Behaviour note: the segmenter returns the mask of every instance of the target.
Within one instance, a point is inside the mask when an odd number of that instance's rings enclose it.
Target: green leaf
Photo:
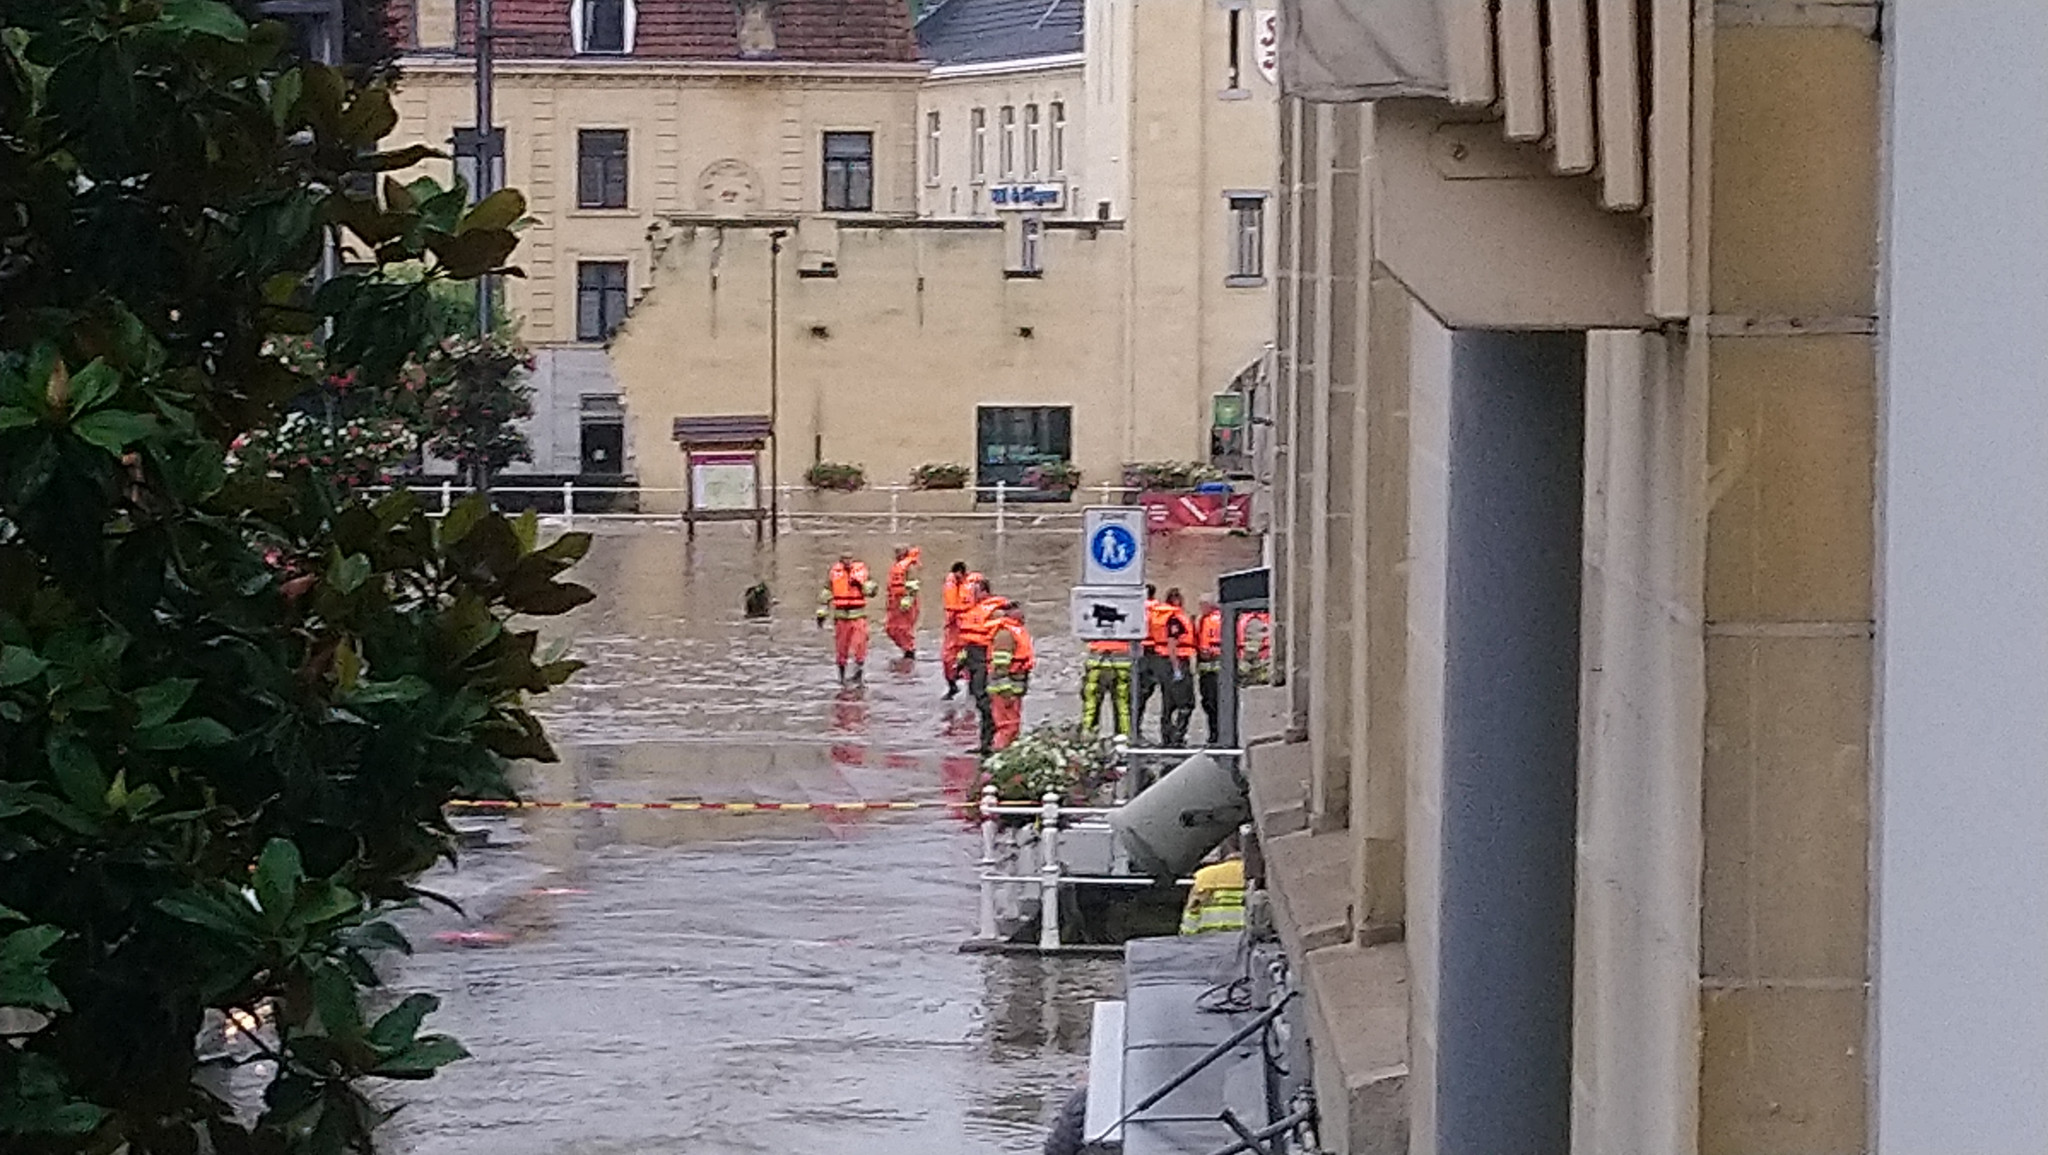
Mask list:
[[[328,585],[342,595],[351,594],[361,587],[372,571],[372,564],[368,557],[360,553],[354,553],[340,559],[331,566],[327,578]]]
[[[308,888],[309,892],[291,914],[295,924],[310,926],[359,912],[364,904],[361,896],[347,888],[331,883],[321,883]]]
[[[592,544],[592,535],[586,532],[574,532],[563,534],[547,546],[537,551],[536,556],[567,565],[572,564],[586,556]]]
[[[370,1070],[371,1075],[397,1079],[423,1079],[431,1076],[443,1066],[469,1057],[469,1052],[450,1036],[423,1036]]]
[[[380,152],[359,159],[356,163],[361,169],[372,172],[387,172],[411,168],[428,160],[446,157],[445,151],[423,144],[416,144]]]
[[[32,426],[39,420],[36,414],[25,408],[10,406],[0,408],[0,433],[10,429]]]
[[[142,688],[129,695],[138,712],[137,729],[148,729],[164,725],[177,715],[191,698],[199,683],[197,679],[183,678],[170,678]]]
[[[46,740],[45,751],[49,760],[54,781],[67,800],[80,808],[95,812],[101,809],[110,784],[92,750],[80,737],[66,731],[53,731]]]
[[[445,547],[460,543],[478,523],[491,512],[487,498],[481,494],[472,494],[459,500],[441,521],[441,542]]]
[[[28,648],[19,646],[0,647],[0,688],[10,688],[24,684],[41,675],[48,667],[48,662]]]
[[[192,32],[238,43],[247,41],[250,33],[249,27],[228,5],[217,0],[164,0],[162,22],[173,29]]]
[[[132,746],[142,750],[164,751],[225,745],[235,740],[233,731],[215,719],[201,717],[136,731],[131,741]]]
[[[397,679],[386,681],[362,681],[346,699],[351,705],[369,705],[396,702],[410,702],[420,700],[432,693],[432,685],[416,675],[406,675]]]
[[[68,411],[75,415],[88,413],[111,398],[118,392],[121,380],[120,373],[103,360],[96,358],[85,367],[70,376]]]
[[[209,894],[189,892],[167,896],[157,901],[156,908],[176,919],[227,935],[239,937],[248,933],[251,927],[253,913],[244,902],[227,903]]]
[[[160,428],[157,418],[151,415],[115,410],[90,413],[74,421],[71,426],[72,432],[81,439],[116,456],[126,451],[129,446],[153,436]]]
[[[594,600],[595,594],[587,588],[573,583],[552,583],[535,589],[509,592],[506,597],[506,604],[519,613],[531,616],[553,616],[563,614]]]
[[[299,884],[305,879],[298,847],[288,839],[274,838],[267,842],[258,860],[252,878],[259,905],[268,920],[276,924],[292,909]]]
[[[518,245],[518,238],[508,231],[477,229],[454,236],[429,238],[427,247],[439,260],[447,275],[459,280],[475,279],[500,268]]]
[[[537,542],[538,528],[538,515],[536,510],[528,508],[512,521],[512,527],[522,555],[533,552]]]
[[[379,1018],[368,1034],[368,1042],[383,1051],[399,1050],[413,1043],[424,1018],[439,1008],[440,1002],[435,996],[421,993],[409,996]]]
[[[478,203],[465,214],[457,230],[458,236],[482,230],[506,231],[526,214],[526,200],[518,190],[508,188],[496,191]]]
[[[57,926],[38,925],[16,931],[0,939],[0,1006],[18,1006],[43,1011],[69,1010],[69,1005],[62,992],[47,976],[51,961],[45,957],[46,952],[64,938],[64,932]]]
[[[363,1025],[358,990],[353,980],[339,967],[323,966],[313,972],[311,984],[314,1005],[319,1015],[321,1025],[329,1037],[344,1040],[353,1040],[362,1037]]]

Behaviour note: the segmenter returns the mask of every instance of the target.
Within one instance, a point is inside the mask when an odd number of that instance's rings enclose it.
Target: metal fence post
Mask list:
[[[574,505],[574,482],[563,482],[561,489],[562,503],[565,530],[573,528],[575,512]]]
[[[1041,865],[1041,908],[1039,950],[1054,951],[1062,945],[1059,912],[1059,888],[1061,868],[1058,856],[1059,793],[1049,791],[1043,795],[1040,833]]]
[[[995,514],[995,528],[998,535],[1005,534],[1006,527],[1007,481],[998,481],[996,485]]]
[[[998,936],[995,882],[993,877],[999,864],[996,855],[999,816],[994,812],[999,803],[996,787],[992,784],[984,787],[981,796],[981,833],[982,843],[979,923],[978,938],[984,941],[994,941]]]
[[[440,512],[444,515],[450,512],[452,505],[452,481],[444,479],[441,484],[440,491]]]
[[[900,493],[897,488],[891,487],[889,491],[890,511],[890,520],[889,531],[892,535],[899,532],[899,507]]]

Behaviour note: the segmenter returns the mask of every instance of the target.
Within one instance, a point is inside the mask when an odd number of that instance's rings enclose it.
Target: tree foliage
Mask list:
[[[511,616],[564,613],[591,595],[559,578],[589,544],[579,535],[540,544],[533,519],[507,520],[473,499],[436,521],[405,491],[366,503],[307,468],[273,477],[226,470],[227,445],[242,432],[272,425],[300,380],[263,349],[268,339],[330,327],[329,355],[384,383],[432,345],[433,285],[507,270],[524,202],[508,191],[469,208],[461,191],[377,179],[418,162],[421,151],[375,152],[397,120],[384,82],[289,60],[276,25],[251,26],[220,0],[0,0],[0,1149],[12,1154],[277,1155],[369,1150],[375,1081],[422,1078],[462,1053],[455,1041],[422,1030],[433,999],[379,991],[376,958],[405,944],[384,917],[420,897],[417,878],[453,846],[442,808],[453,796],[505,796],[505,760],[553,756],[525,701],[574,673]],[[210,1013],[265,1014],[271,1025],[254,1034],[263,1100],[241,1115],[206,1089],[197,1040]],[[338,236],[363,264],[313,284],[327,237]],[[406,282],[381,271],[396,263],[421,263],[429,274]]]

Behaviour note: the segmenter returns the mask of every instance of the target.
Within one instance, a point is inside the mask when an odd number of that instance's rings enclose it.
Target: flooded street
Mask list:
[[[397,987],[443,995],[433,1027],[460,1037],[476,1057],[412,1088],[385,1142],[403,1155],[639,1155],[643,1152],[992,1155],[1038,1151],[1045,1121],[1084,1073],[1091,999],[1119,995],[1120,962],[959,954],[976,921],[978,835],[941,801],[968,798],[976,770],[972,703],[940,701],[938,584],[952,560],[965,560],[1026,605],[1040,654],[1026,715],[1033,722],[1078,714],[1079,646],[1067,634],[1067,592],[1079,568],[1075,531],[786,534],[775,548],[756,548],[747,529],[712,525],[693,544],[670,528],[605,528],[575,576],[600,596],[557,627],[591,667],[541,707],[563,761],[522,770],[520,788],[532,800],[836,802],[915,799],[933,804],[908,812],[737,814],[665,811],[529,811],[481,820],[492,841],[426,883],[464,905],[466,918],[435,908],[406,920],[419,953],[395,974]],[[894,539],[922,546],[926,595],[917,662],[894,661],[876,611],[866,687],[844,691],[835,683],[829,632],[814,627],[815,596],[831,559],[848,547],[883,578]],[[1184,585],[1191,607],[1219,572],[1257,563],[1252,539],[1154,538],[1152,572],[1161,586]],[[742,620],[742,591],[765,579],[779,601],[772,622]]]

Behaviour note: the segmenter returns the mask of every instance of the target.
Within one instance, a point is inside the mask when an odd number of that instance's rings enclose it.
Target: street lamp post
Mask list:
[[[779,260],[788,231],[783,228],[770,231],[770,251],[769,406],[770,427],[769,432],[771,538],[779,540]]]
[[[493,88],[493,33],[491,0],[476,0],[475,47],[476,68],[475,79],[476,117],[476,199],[480,202],[495,192],[497,138],[494,129]],[[486,275],[478,279],[477,300],[477,323],[479,338],[488,340],[492,330],[494,295],[491,276]]]

